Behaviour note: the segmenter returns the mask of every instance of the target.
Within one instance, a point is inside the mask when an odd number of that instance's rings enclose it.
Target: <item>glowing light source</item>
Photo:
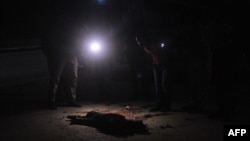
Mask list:
[[[104,2],[104,0],[97,0],[98,4],[103,4]]]
[[[162,49],[165,45],[164,43],[161,43],[161,44]]]
[[[101,46],[100,43],[96,42],[92,42],[94,43],[91,43],[90,47],[91,51],[96,52],[100,51],[101,50]]]

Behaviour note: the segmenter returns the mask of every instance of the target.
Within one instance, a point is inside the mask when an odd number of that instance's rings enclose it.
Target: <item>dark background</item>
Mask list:
[[[6,0],[1,2],[1,39],[35,38],[40,37],[45,24],[51,15],[54,14],[65,13],[81,17],[84,19],[88,19],[92,15],[96,14],[96,16],[101,15],[101,16],[112,17],[114,18],[116,22],[128,17],[129,21],[128,19],[121,22],[126,25],[133,20],[143,18],[152,14],[164,17],[164,15],[173,16],[178,15],[182,17],[177,17],[166,22],[176,22],[182,20],[187,20],[186,17],[190,12],[195,16],[197,15],[201,16],[212,16],[217,17],[221,20],[228,24],[232,24],[233,9],[230,7],[232,6],[231,1],[216,1],[200,0],[202,1],[194,0],[186,1],[178,0],[156,1],[144,0],[146,1],[138,0],[133,1],[131,0],[126,1],[122,0],[121,1],[109,0],[82,0],[84,1],[78,0],[69,1],[63,0],[64,1],[52,0],[54,1],[44,0],[32,1],[28,0],[20,1],[17,0],[9,1]]]
[[[244,89],[242,93],[246,93],[245,89],[249,87],[249,49],[245,46],[233,46],[233,17],[235,12],[231,1],[189,0],[166,0],[162,1],[142,0],[56,0],[42,0],[30,1],[26,0],[20,1],[16,0],[12,1],[5,0],[1,2],[1,48],[7,48],[16,47],[20,48],[32,45],[37,45],[40,47],[43,35],[47,28],[57,17],[62,16],[80,21],[85,25],[93,25],[104,24],[112,27],[117,47],[118,49],[117,54],[119,62],[127,63],[130,69],[136,67],[145,62],[149,64],[149,60],[138,59],[142,52],[130,47],[136,46],[134,39],[137,34],[144,35],[148,33],[155,35],[164,35],[168,38],[175,40],[174,46],[171,50],[172,60],[173,83],[177,85],[188,86],[191,77],[194,80],[202,77],[206,81],[212,82],[213,85],[218,85],[217,80],[216,72],[220,69],[219,73],[227,72],[227,80],[233,81],[233,85]],[[123,73],[117,73],[117,78],[125,77]],[[197,67],[202,69],[202,73],[198,75]],[[220,86],[227,85],[227,83],[221,83]],[[191,63],[198,60],[198,64]],[[152,81],[152,75],[150,75],[150,81]],[[236,71],[237,77],[234,76]]]

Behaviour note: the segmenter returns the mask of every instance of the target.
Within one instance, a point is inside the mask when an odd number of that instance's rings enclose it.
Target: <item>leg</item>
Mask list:
[[[165,66],[162,66],[162,70],[160,71],[162,71],[161,76],[162,74],[161,78],[162,76],[161,86],[163,93],[163,97],[162,95],[163,99],[163,104],[162,111],[169,111],[171,108],[171,94],[169,90],[170,88],[168,85],[167,80],[168,82],[167,78],[168,79],[167,77],[168,73],[167,75],[167,70]]]
[[[52,109],[53,108],[54,110],[55,106],[56,105],[54,105],[56,101],[56,94],[58,90],[59,80],[60,82],[62,71],[63,73],[64,63],[62,61],[57,58],[53,58],[49,57],[47,59],[48,67],[50,75],[49,85],[48,92],[48,101]]]
[[[66,77],[65,81],[66,80],[64,84],[65,92],[67,95],[69,99],[67,100],[70,102],[75,102],[76,100],[76,91],[77,85],[78,71],[78,67],[77,58],[73,58],[75,59],[70,60],[66,66],[66,71],[65,76],[66,74],[65,79]]]
[[[205,104],[206,99],[207,95],[208,81],[207,77],[205,73],[206,71],[201,60],[195,59],[196,60],[191,60],[189,63],[190,68],[189,68],[188,72],[189,82],[188,80],[189,92],[189,96],[190,100],[188,105],[184,107],[183,108],[184,111],[195,112],[200,112]]]
[[[159,68],[159,65],[153,64],[153,74],[154,76],[155,90],[156,106],[151,109],[150,111],[159,111],[162,107],[164,103],[163,99],[164,99],[162,88],[162,80],[161,76],[162,76],[161,72]]]
[[[164,102],[163,99],[164,99],[164,95],[163,92],[164,94],[162,87],[162,80],[163,82],[162,77],[162,71],[159,69],[161,69],[159,65],[158,65],[154,67],[154,73],[155,87],[156,99],[157,105],[161,105],[162,106]]]

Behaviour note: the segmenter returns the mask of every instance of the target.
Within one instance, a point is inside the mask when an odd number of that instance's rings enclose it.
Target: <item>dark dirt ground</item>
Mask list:
[[[83,106],[78,108],[64,106],[63,97],[57,110],[49,110],[46,106],[48,75],[46,67],[46,62],[44,56],[38,51],[23,53],[21,52],[17,54],[13,53],[5,54],[1,54],[1,84],[1,94],[0,104],[1,115],[0,120],[0,140],[3,141],[68,141],[92,141],[96,140],[101,141],[106,141],[124,140],[135,141],[139,140],[144,141],[161,141],[165,140],[172,141],[223,141],[223,125],[228,124],[245,124],[249,123],[249,96],[245,89],[241,89],[241,95],[237,97],[238,104],[234,110],[230,121],[224,122],[217,119],[210,119],[207,115],[212,111],[216,110],[215,99],[213,94],[209,95],[207,104],[203,113],[193,114],[180,111],[181,108],[185,103],[181,96],[185,95],[185,87],[175,87],[176,94],[173,100],[173,111],[167,112],[149,112],[149,109],[152,104],[152,101],[134,100],[129,99],[133,92],[133,88],[130,81],[116,81],[112,82],[112,92],[110,96],[113,97],[112,101],[102,101],[97,102],[90,99],[95,98],[96,90],[95,84],[93,81],[93,74],[83,75],[79,74],[81,80],[78,84],[78,101]],[[83,125],[71,124],[67,116],[74,115],[85,116],[88,111],[96,111],[104,113],[114,113],[124,115],[127,119],[142,120],[147,126],[149,134],[135,134],[127,136],[119,136],[102,132],[93,127]],[[130,106],[130,110],[125,109],[126,106]],[[8,59],[13,57],[17,59]]]
[[[149,112],[149,109],[153,102],[137,101],[130,101],[130,100],[111,102],[96,102],[85,100],[78,100],[83,105],[80,108],[68,107],[61,102],[57,110],[50,110],[46,108],[45,99],[47,77],[37,76],[37,81],[15,86],[2,88],[4,93],[2,93],[1,106],[0,139],[2,141],[14,141],[18,140],[33,141],[45,141],[53,140],[78,141],[107,140],[111,141],[116,140],[148,140],[148,141],[152,140],[187,141],[219,141],[223,140],[223,125],[231,123],[249,123],[249,118],[246,111],[248,109],[247,102],[242,102],[237,108],[234,113],[233,120],[228,122],[223,122],[219,120],[207,118],[207,113],[193,114],[179,111],[183,103],[177,100],[173,102],[173,111],[169,112]],[[71,124],[67,116],[74,115],[85,116],[88,111],[96,111],[104,113],[114,113],[124,115],[127,119],[142,120],[147,126],[149,134],[136,134],[123,137],[100,132],[96,128],[83,125]],[[211,101],[205,108],[205,111],[210,111],[217,108]],[[124,107],[130,106],[129,111]]]

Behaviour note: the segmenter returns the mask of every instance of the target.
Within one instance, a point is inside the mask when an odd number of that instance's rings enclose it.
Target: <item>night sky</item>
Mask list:
[[[20,1],[16,0],[14,1],[6,1],[2,2],[1,7],[2,10],[1,15],[2,22],[1,27],[1,31],[3,31],[1,37],[6,39],[26,38],[39,36],[39,31],[40,33],[43,23],[45,14],[46,14],[47,9],[47,5],[46,1],[26,1],[28,0]]]
[[[144,7],[145,11],[152,11],[156,12],[169,11],[169,9],[175,9],[172,3],[177,3],[180,12],[184,9],[180,6],[191,7],[191,9],[198,9],[204,11],[208,11],[213,14],[215,13],[226,18],[231,18],[230,9],[230,4],[228,1],[224,2],[222,1],[220,2],[216,1],[216,2],[205,0],[199,0],[201,1],[193,0],[188,1],[178,0],[158,1],[144,0],[144,6],[140,5],[140,0],[126,0],[128,1],[121,0],[117,1],[113,0],[73,0],[69,1],[65,0],[52,0],[54,1],[46,0],[38,0],[34,1],[28,0],[11,0],[13,1],[4,0],[1,4],[1,40],[8,39],[31,38],[39,38],[44,28],[46,21],[52,13],[70,13],[73,15],[81,16],[88,19],[92,16],[93,19],[93,13],[98,14],[98,12],[102,14],[102,17],[106,11],[106,15],[111,15],[114,17],[119,17],[123,16],[129,9],[136,13],[140,7]],[[117,20],[122,20],[118,18]]]
[[[73,0],[69,1],[65,0],[52,0],[54,1],[46,0],[38,0],[34,1],[28,0],[21,0],[23,1],[16,0],[10,1],[4,0],[1,5],[1,17],[2,21],[1,26],[1,39],[12,39],[35,38],[40,37],[46,23],[53,15],[59,15],[60,13],[64,14],[68,14],[76,16],[81,16],[85,18],[88,14],[89,16],[94,12],[98,13],[98,9],[102,6],[106,12],[111,11],[107,9],[111,9],[114,11],[119,10],[120,6],[117,6],[117,2],[115,3],[108,0]],[[115,11],[113,14],[117,14]]]

